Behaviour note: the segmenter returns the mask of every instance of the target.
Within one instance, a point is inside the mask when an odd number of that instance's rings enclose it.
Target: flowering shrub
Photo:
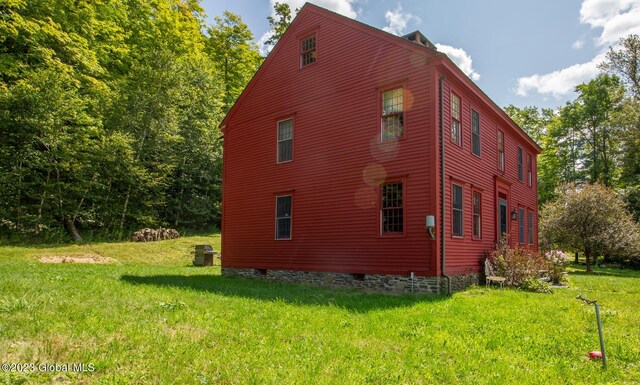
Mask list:
[[[566,275],[562,273],[564,273],[567,267],[570,263],[571,259],[568,255],[563,252],[559,250],[552,250],[544,254],[547,265],[548,273],[550,278],[553,283],[563,283],[566,279]]]
[[[538,279],[540,270],[546,269],[547,265],[544,258],[541,254],[528,250],[517,245],[511,247],[504,242],[492,254],[490,260],[497,274],[506,278],[506,285],[514,287],[521,287],[526,278]]]

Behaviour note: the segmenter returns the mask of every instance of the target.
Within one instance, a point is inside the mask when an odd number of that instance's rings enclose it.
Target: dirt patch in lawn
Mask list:
[[[117,261],[111,258],[101,256],[97,254],[83,254],[81,255],[66,256],[62,255],[46,255],[39,258],[39,261],[43,263],[74,263],[97,264],[104,264],[117,263]]]

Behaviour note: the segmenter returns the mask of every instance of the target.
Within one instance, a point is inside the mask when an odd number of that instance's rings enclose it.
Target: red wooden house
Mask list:
[[[223,121],[224,151],[222,238],[222,274],[261,277],[307,283],[328,284],[395,291],[440,292],[454,290],[479,280],[483,251],[491,250],[502,233],[509,233],[509,242],[537,248],[537,195],[536,156],[541,149],[445,55],[441,53],[418,31],[401,38],[310,4],[304,6]]]

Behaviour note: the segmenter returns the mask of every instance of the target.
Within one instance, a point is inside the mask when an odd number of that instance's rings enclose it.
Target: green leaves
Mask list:
[[[0,147],[0,232],[21,235],[38,235],[42,230],[78,227],[80,232],[94,230],[122,236],[134,227],[166,225],[210,228],[219,220],[222,142],[218,126],[224,107],[229,108],[254,73],[261,61],[249,30],[239,17],[228,12],[211,31],[216,38],[204,34],[204,13],[197,1],[117,0],[12,0],[0,4],[0,134],[3,138]]]

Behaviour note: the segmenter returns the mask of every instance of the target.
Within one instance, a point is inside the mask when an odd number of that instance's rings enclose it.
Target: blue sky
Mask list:
[[[499,105],[534,106],[555,108],[575,98],[574,87],[595,77],[598,72],[597,64],[601,62],[609,46],[615,46],[620,38],[632,33],[640,34],[640,0],[541,0],[519,1],[493,0],[400,0],[312,0],[311,2],[380,29],[397,34],[404,34],[418,29],[443,51]],[[266,17],[272,14],[274,0],[202,0],[201,4],[206,9],[209,25],[214,22],[213,18],[226,10],[239,14],[252,31],[258,44],[266,39],[269,27]],[[276,0],[289,3],[293,9],[303,6],[305,0]]]

